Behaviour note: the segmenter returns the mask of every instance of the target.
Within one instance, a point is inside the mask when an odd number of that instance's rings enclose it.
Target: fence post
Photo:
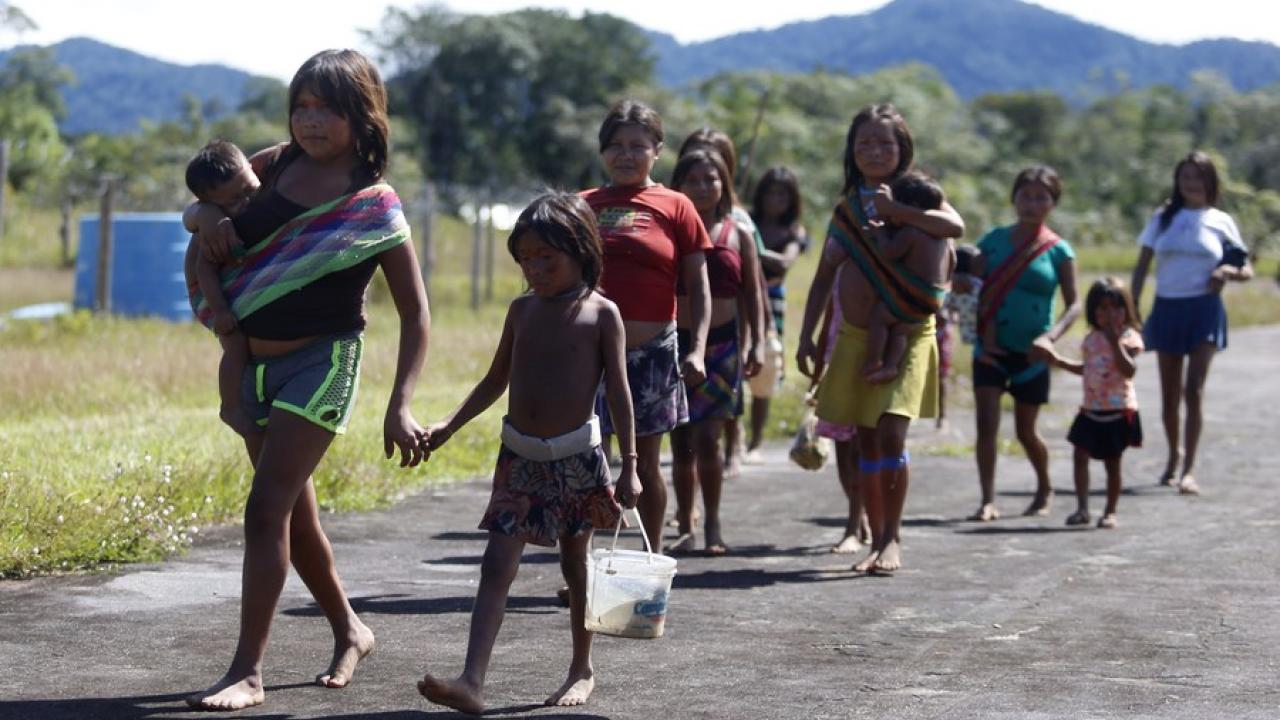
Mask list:
[[[421,221],[421,255],[419,259],[421,274],[425,288],[430,291],[431,277],[435,268],[436,260],[433,232],[433,226],[435,210],[435,193],[434,184],[428,180],[424,184],[422,202],[423,207]]]
[[[110,176],[103,176],[99,221],[98,256],[96,291],[94,310],[100,312],[110,312],[113,238],[112,215],[116,179]]]
[[[471,309],[474,311],[478,310],[480,303],[480,280],[482,257],[483,231],[481,216],[481,209],[479,203],[473,201],[472,207],[473,211],[473,236],[471,266]]]
[[[487,205],[485,230],[486,234],[485,253],[485,276],[484,297],[486,302],[492,302],[494,295],[494,282],[496,242],[496,232],[494,218],[494,205],[491,199]]]
[[[0,239],[3,239],[4,229],[4,221],[6,206],[6,192],[9,162],[10,142],[8,138],[0,140]]]
[[[78,199],[76,195],[68,193],[63,199],[60,210],[61,222],[59,229],[61,252],[61,264],[65,267],[72,265],[70,246],[71,229],[74,206]]]

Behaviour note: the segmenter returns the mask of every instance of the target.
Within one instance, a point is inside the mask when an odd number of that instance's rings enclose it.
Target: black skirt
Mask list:
[[[1128,447],[1140,447],[1142,443],[1142,432],[1139,413],[1135,410],[1088,411],[1082,409],[1077,415],[1068,433],[1068,440],[1074,445],[1087,451],[1092,458],[1097,459],[1119,458]]]

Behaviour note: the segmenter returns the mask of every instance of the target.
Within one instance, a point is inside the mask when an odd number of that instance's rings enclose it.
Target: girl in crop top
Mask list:
[[[753,238],[729,217],[734,196],[725,161],[713,150],[701,146],[682,155],[672,175],[672,186],[689,197],[714,240],[706,261],[711,293],[711,313],[705,361],[707,377],[700,383],[689,383],[689,423],[672,431],[673,477],[677,495],[677,520],[680,536],[670,549],[675,552],[687,552],[695,546],[691,515],[696,487],[701,486],[704,508],[705,549],[709,555],[722,555],[728,552],[721,533],[719,502],[724,474],[721,441],[725,422],[741,413],[740,395],[743,378],[759,372],[764,344],[760,287],[758,281],[758,259]],[[677,298],[677,324],[680,341],[687,341],[689,317],[687,295],[680,293]],[[748,326],[746,354],[741,351],[738,324],[740,314]]]
[[[409,410],[414,388],[426,351],[429,313],[416,259],[393,190],[380,182],[387,160],[386,92],[376,68],[359,52],[330,50],[314,55],[299,69],[288,89],[290,144],[259,153],[250,163],[268,179],[256,202],[235,219],[234,226],[251,245],[294,220],[326,249],[346,242],[351,235],[339,235],[314,217],[340,222],[360,213],[351,191],[376,199],[386,221],[368,230],[380,239],[354,248],[349,256],[368,260],[329,259],[322,265],[293,265],[299,258],[269,243],[244,259],[240,271],[244,276],[266,257],[307,277],[308,285],[272,300],[271,286],[281,281],[263,281],[262,305],[237,320],[248,337],[252,359],[243,383],[246,410],[259,430],[244,438],[255,473],[245,512],[241,623],[236,652],[225,675],[207,689],[188,696],[187,703],[200,710],[235,710],[263,703],[265,682],[261,669],[269,627],[292,560],[331,625],[334,638],[332,662],[316,677],[319,685],[337,689],[351,682],[357,663],[372,651],[375,637],[354,613],[336,572],[330,545],[320,524],[315,489],[310,478],[336,436],[343,431],[354,400],[363,345],[361,336],[363,292],[375,267],[382,268],[402,323],[395,378],[383,425],[387,457],[398,447],[401,466],[413,466],[425,459],[425,432]],[[215,262],[226,263],[236,239],[223,213],[210,206],[194,210],[202,250]],[[346,267],[326,275],[325,268]]]

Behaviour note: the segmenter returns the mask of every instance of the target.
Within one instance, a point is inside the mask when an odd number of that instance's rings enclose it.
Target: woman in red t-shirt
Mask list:
[[[666,487],[659,467],[661,436],[689,419],[684,380],[696,385],[705,379],[704,357],[709,320],[710,299],[704,252],[712,246],[696,210],[688,198],[653,181],[650,174],[663,145],[662,121],[657,112],[642,103],[623,99],[610,110],[599,130],[599,145],[609,184],[581,194],[598,216],[603,243],[604,265],[600,290],[618,306],[625,324],[628,380],[635,412],[637,467],[643,490],[637,505],[651,545],[660,548],[666,505]],[[692,321],[690,346],[684,358],[678,357],[675,320],[677,277],[682,277],[689,296]],[[606,433],[612,430],[609,414],[601,402],[597,410]]]

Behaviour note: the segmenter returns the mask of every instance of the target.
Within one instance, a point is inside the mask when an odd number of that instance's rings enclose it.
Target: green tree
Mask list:
[[[633,84],[647,80],[653,71],[647,41],[636,27],[612,16],[589,13],[577,20],[559,11],[525,10],[496,16],[460,16],[434,6],[415,15],[399,10],[388,11],[381,34],[375,37],[394,73],[390,83],[394,110],[414,121],[425,175],[446,186],[525,187],[540,184],[578,186],[591,177],[597,160],[593,133],[607,105]]]

